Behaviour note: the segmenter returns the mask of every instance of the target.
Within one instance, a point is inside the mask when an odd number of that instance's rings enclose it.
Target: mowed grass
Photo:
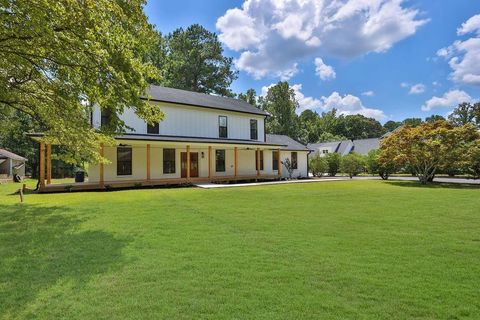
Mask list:
[[[109,192],[26,195],[26,202],[20,205],[18,195],[9,195],[18,185],[0,185],[0,319],[34,318],[43,319],[332,319],[480,319],[480,189],[457,186],[421,187],[413,182],[343,181],[331,182],[206,190],[197,188],[132,190]]]

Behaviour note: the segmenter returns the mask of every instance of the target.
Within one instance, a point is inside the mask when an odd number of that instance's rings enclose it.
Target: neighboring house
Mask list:
[[[281,162],[288,158],[295,164],[294,177],[307,177],[309,149],[287,136],[271,135],[265,134],[265,120],[269,115],[264,111],[253,106],[242,100],[156,86],[151,86],[148,93],[151,103],[159,105],[165,116],[163,122],[150,126],[128,109],[119,117],[133,130],[116,137],[118,146],[105,146],[100,152],[112,163],[108,164],[90,164],[88,170],[88,182],[82,188],[97,188],[122,186],[175,184],[191,182],[225,181],[259,179],[276,179],[289,176]],[[92,125],[97,128],[109,122],[109,115],[97,109],[92,113]],[[49,171],[47,162],[47,176]]]
[[[11,178],[15,173],[21,177],[25,177],[25,163],[27,159],[11,152],[4,149],[0,149],[0,178]]]
[[[367,155],[371,150],[379,149],[380,145],[380,138],[369,138],[371,139],[348,140],[329,142],[310,144],[309,143],[307,147],[312,150],[314,154],[320,154],[320,156],[324,156],[329,153],[338,153],[343,156],[353,152],[363,155]]]

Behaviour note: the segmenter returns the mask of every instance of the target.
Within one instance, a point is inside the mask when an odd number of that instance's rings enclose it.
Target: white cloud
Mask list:
[[[480,34],[480,14],[476,14],[478,15],[473,16],[468,20],[464,23],[462,25],[457,31],[458,36],[459,35],[464,35],[470,33],[476,32],[479,36]]]
[[[403,82],[399,85],[403,88],[405,88],[410,86],[407,82]]]
[[[438,86],[442,86],[440,85],[442,84],[437,81],[433,81],[432,84],[433,86],[437,87]]]
[[[424,84],[420,83],[419,83],[412,86],[411,87],[409,91],[409,94],[420,94],[424,92],[426,88]]]
[[[333,92],[329,97],[323,96],[320,99],[304,95],[302,91],[302,84],[295,84],[290,87],[294,90],[295,95],[300,107],[297,111],[298,114],[308,109],[312,110],[319,109],[323,111],[330,110],[334,108],[337,109],[340,114],[349,115],[359,114],[379,120],[383,120],[388,118],[382,110],[364,106],[360,98],[349,94],[341,96],[338,92]],[[267,86],[263,86],[261,90],[261,95],[264,96],[267,94],[269,88],[275,85],[275,82]]]
[[[368,91],[362,92],[362,95],[365,96],[371,97],[374,96],[374,91],[370,91],[372,90]]]
[[[289,70],[295,69],[295,64],[314,57],[328,55],[333,57],[352,58],[372,52],[385,52],[397,42],[414,34],[421,25],[428,21],[420,18],[418,10],[407,7],[404,0],[245,0],[241,7],[228,10],[217,21],[216,26],[220,33],[219,38],[227,47],[240,53],[240,57],[236,62],[237,68],[259,78],[269,75],[278,76]]]
[[[334,108],[338,110],[340,114],[348,115],[359,114],[379,120],[382,120],[387,118],[385,114],[382,110],[378,109],[370,108],[364,106],[361,100],[357,97],[349,94],[342,96],[338,92],[334,92],[328,97],[323,96],[322,100],[324,104],[323,107],[324,110],[330,110]]]
[[[333,68],[332,66],[326,65],[320,57],[316,57],[314,61],[316,68],[315,67],[316,75],[320,77],[321,80],[327,80],[336,78],[336,73]]]
[[[422,107],[422,111],[429,111],[435,108],[449,107],[452,108],[456,107],[459,104],[465,102],[471,102],[473,98],[464,91],[460,90],[452,90],[447,92],[441,97],[434,96],[426,102]]]
[[[457,31],[458,35],[464,35],[472,33],[476,33],[476,35],[464,41],[458,40],[448,47],[439,49],[437,55],[447,60],[452,71],[449,78],[458,83],[480,86],[480,15],[476,15],[467,20]]]
[[[295,84],[291,86],[292,88],[295,92],[295,96],[298,102],[300,107],[298,111],[298,113],[300,113],[305,110],[310,109],[315,109],[322,108],[322,104],[321,100],[311,97],[307,97],[301,92],[302,88],[302,84]]]

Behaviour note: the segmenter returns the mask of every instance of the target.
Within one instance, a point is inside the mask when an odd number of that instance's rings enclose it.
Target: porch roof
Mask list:
[[[118,140],[145,141],[179,142],[201,143],[214,144],[225,144],[244,145],[263,146],[267,146],[274,147],[282,149],[287,146],[283,144],[251,140],[233,139],[208,138],[200,137],[176,136],[159,135],[140,134],[122,134],[124,135],[114,137]]]

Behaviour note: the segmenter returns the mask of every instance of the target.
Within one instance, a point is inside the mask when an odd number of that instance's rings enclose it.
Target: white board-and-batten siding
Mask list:
[[[265,116],[260,115],[243,113],[224,110],[190,106],[177,104],[158,102],[150,102],[159,105],[161,110],[166,115],[159,125],[159,135],[212,138],[219,138],[219,116],[227,116],[227,121],[228,135],[227,139],[233,139],[250,140],[250,119],[257,120],[258,139],[255,141],[264,141],[264,124]],[[126,109],[120,117],[128,127],[133,129],[126,133],[147,134],[147,125],[144,120],[138,117],[132,109]],[[101,123],[101,113],[99,108],[95,108],[92,121],[94,127],[99,128]]]

